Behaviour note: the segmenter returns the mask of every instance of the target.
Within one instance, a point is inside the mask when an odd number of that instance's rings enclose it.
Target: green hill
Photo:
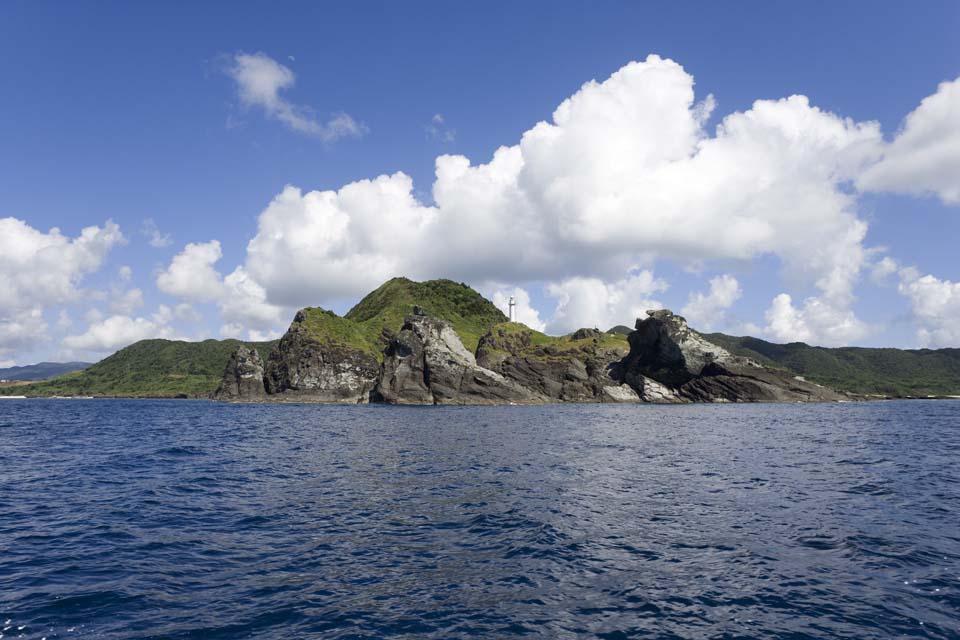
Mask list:
[[[960,395],[960,349],[914,350],[851,347],[829,348],[811,346],[804,343],[776,344],[752,337],[735,337],[712,332],[704,337],[736,354],[752,358],[764,364],[787,369],[810,380],[836,389],[865,394],[881,394],[897,396]]]
[[[237,340],[207,340],[200,342],[191,342],[152,339],[138,341],[84,370],[38,383],[0,388],[1,395],[54,396],[207,397],[216,389],[223,374],[225,365],[231,354],[241,342]],[[266,357],[276,342],[247,343],[248,346],[258,348],[262,357]]]
[[[21,381],[39,381],[70,373],[88,368],[92,364],[85,362],[69,362],[65,363],[47,362],[42,362],[37,364],[0,368],[0,380]]]
[[[468,350],[475,351],[481,337],[494,326],[507,320],[506,316],[491,302],[467,285],[444,279],[416,282],[403,278],[395,278],[388,281],[366,296],[342,317],[321,308],[304,308],[304,323],[311,334],[320,341],[344,344],[365,350],[380,358],[390,336],[400,329],[406,316],[412,314],[415,305],[421,307],[426,313],[450,321]]]

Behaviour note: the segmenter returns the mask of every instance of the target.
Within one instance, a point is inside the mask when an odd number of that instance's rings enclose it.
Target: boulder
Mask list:
[[[648,318],[636,320],[636,330],[629,335],[630,352],[618,366],[619,374],[624,382],[636,391],[641,398],[650,402],[766,402],[833,401],[843,400],[847,397],[823,386],[808,382],[786,371],[767,367],[750,359],[733,354],[688,327],[685,319],[667,310],[647,311]]]
[[[307,326],[305,313],[301,310],[268,359],[264,376],[265,388],[272,400],[283,400],[328,403],[364,403],[368,402],[379,372],[379,364],[375,355],[368,350],[357,348],[311,332]]]
[[[443,320],[420,313],[406,317],[403,327],[390,343],[385,351],[378,385],[374,396],[377,400],[395,404],[525,404],[543,402],[544,398],[497,373],[478,365],[476,359],[464,346],[451,324]]]
[[[264,365],[257,350],[240,344],[231,356],[225,368],[222,380],[214,395],[214,399],[233,401],[248,400],[257,401],[265,399],[264,374]]]

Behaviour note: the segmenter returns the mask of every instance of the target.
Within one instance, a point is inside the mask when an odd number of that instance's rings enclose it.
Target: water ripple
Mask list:
[[[422,408],[223,405],[199,401],[19,401],[0,404],[0,631],[4,638],[464,638],[468,637],[611,638],[821,638],[960,638],[960,473],[960,402],[907,402],[831,405]]]

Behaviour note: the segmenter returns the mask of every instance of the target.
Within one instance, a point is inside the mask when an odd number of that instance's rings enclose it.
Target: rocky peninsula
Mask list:
[[[488,405],[564,402],[671,403],[708,402],[776,402],[841,401],[849,396],[749,358],[736,355],[690,328],[684,318],[666,310],[652,310],[636,321],[633,331],[604,332],[587,328],[562,337],[551,337],[509,320],[488,301],[467,286],[447,281],[414,282],[396,278],[371,294],[342,318],[323,309],[309,308],[299,311],[285,334],[264,360],[256,349],[241,344],[231,356],[214,397],[219,400],[257,402],[273,401],[286,402]]]

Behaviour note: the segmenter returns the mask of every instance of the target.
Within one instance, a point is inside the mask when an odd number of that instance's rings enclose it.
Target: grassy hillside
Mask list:
[[[483,346],[484,351],[489,354],[501,352],[506,355],[509,349],[518,355],[543,357],[560,356],[592,349],[598,347],[605,349],[622,351],[625,355],[629,348],[625,335],[614,331],[601,332],[594,343],[593,339],[577,338],[576,332],[562,336],[551,336],[530,328],[523,324],[515,322],[504,322],[493,327],[494,334]]]
[[[750,337],[736,337],[716,333],[703,335],[709,340],[737,354],[752,358],[764,364],[788,369],[810,380],[834,388],[858,393],[903,396],[960,395],[960,349],[920,350],[905,350],[889,348],[861,348],[857,347],[827,348],[810,346],[804,343],[776,344]]]
[[[69,374],[50,380],[27,385],[0,388],[0,394],[36,396],[118,396],[141,397],[175,397],[182,394],[191,397],[205,397],[212,393],[218,385],[229,357],[239,344],[238,340],[208,340],[201,342],[189,342],[152,339],[138,342],[123,349],[85,370]],[[258,350],[265,359],[275,342],[243,343]]]
[[[405,278],[395,278],[388,281],[369,294],[342,317],[321,308],[304,309],[306,316],[305,325],[312,334],[321,340],[344,344],[368,351],[381,358],[389,334],[399,331],[406,316],[412,314],[414,306],[420,306],[426,313],[450,321],[468,350],[474,351],[482,335],[495,325],[507,320],[506,316],[489,301],[467,285],[443,279],[423,282],[415,282]]]

